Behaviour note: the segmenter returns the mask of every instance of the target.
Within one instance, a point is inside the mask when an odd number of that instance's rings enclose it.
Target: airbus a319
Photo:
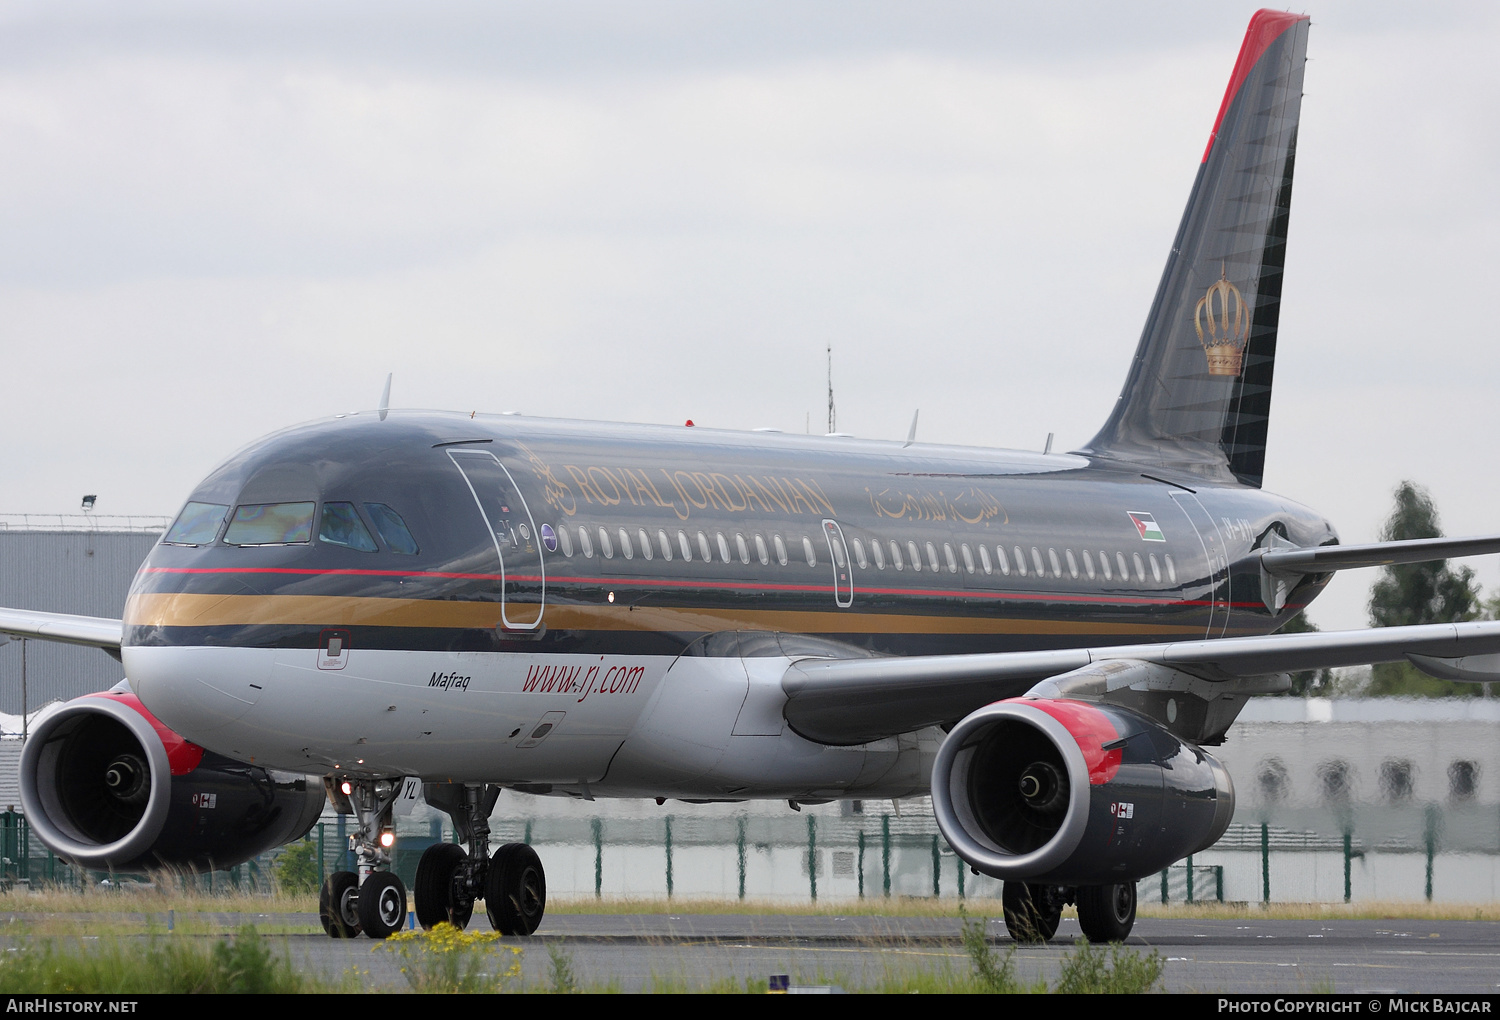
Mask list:
[[[0,610],[0,631],[99,646],[123,658],[128,684],[72,702],[35,729],[23,755],[23,804],[34,830],[58,853],[87,867],[223,866],[303,834],[328,798],[357,817],[357,872],[334,873],[321,891],[328,934],[386,937],[405,920],[407,891],[390,869],[393,806],[416,779],[467,845],[437,844],[423,854],[413,892],[420,923],[467,923],[479,902],[500,932],[530,935],[545,913],[545,869],[528,845],[491,847],[487,820],[502,788],[549,795],[733,800],[931,797],[940,829],[963,861],[1004,882],[1005,921],[1018,939],[1047,939],[1070,902],[1090,940],[1123,939],[1135,920],[1135,881],[1217,841],[1234,813],[1233,783],[1206,747],[1220,742],[1249,696],[1287,689],[1289,671],[1409,658],[1437,676],[1484,681],[1500,675],[1500,622],[1277,636],[1340,569],[1500,551],[1500,537],[1345,546],[1317,512],[1262,490],[1308,19],[1264,10],[1252,18],[1118,403],[1086,447],[1059,455],[856,439],[390,410],[353,414],[282,430],[239,452],[203,481],[139,570],[120,621]]]

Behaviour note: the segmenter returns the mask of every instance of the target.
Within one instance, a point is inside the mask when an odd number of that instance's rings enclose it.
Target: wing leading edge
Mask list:
[[[789,667],[781,682],[788,699],[783,713],[794,730],[806,738],[834,746],[861,743],[956,720],[993,701],[1023,695],[1041,682],[1108,662],[1153,664],[1196,680],[1199,693],[1206,687],[1224,695],[1246,695],[1279,689],[1275,675],[1305,670],[1407,660],[1443,678],[1476,682],[1500,680],[1500,620],[1334,632],[1320,632],[1050,651],[846,660],[802,659]]]
[[[96,647],[117,655],[122,641],[123,625],[121,620],[78,615],[61,614],[17,609],[0,608],[0,634]]]

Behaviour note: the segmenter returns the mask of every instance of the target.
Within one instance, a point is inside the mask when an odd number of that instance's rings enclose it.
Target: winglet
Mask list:
[[[902,448],[906,448],[914,445],[920,409],[915,410],[907,439]]]
[[[389,412],[390,402],[390,396],[393,373],[388,373],[381,396],[378,408],[378,414],[379,420],[385,421]]]

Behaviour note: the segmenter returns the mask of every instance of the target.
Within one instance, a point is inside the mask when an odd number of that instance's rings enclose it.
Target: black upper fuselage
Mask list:
[[[733,632],[805,633],[881,654],[958,653],[1160,641],[1270,632],[1315,595],[1327,578],[1304,580],[1273,615],[1253,551],[1268,544],[1310,546],[1336,541],[1329,523],[1302,506],[1258,490],[1077,456],[774,434],[489,416],[396,412],[343,416],[278,432],[240,451],[197,487],[191,501],[225,507],[230,520],[287,505],[310,517],[283,542],[229,545],[222,524],[209,542],[159,544],[139,572],[126,613],[125,645],[317,647],[334,627],[350,647],[677,654],[705,635]],[[373,517],[381,505],[398,513],[417,549],[401,551]]]

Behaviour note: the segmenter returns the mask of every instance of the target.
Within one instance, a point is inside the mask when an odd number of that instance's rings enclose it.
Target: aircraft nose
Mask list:
[[[145,706],[171,729],[195,741],[206,737],[239,720],[257,704],[274,661],[274,650],[262,649],[130,647],[121,651],[132,688]]]

